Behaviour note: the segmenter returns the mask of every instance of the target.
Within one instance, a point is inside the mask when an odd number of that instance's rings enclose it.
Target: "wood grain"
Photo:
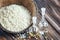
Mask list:
[[[47,22],[48,20],[49,25],[47,30],[49,31],[47,34],[47,35],[49,39],[50,40],[60,40],[60,12],[58,13],[52,13],[54,14],[49,13],[45,15]],[[42,1],[38,0],[33,0],[36,2],[38,9],[39,12],[37,13],[38,21],[37,22],[38,24],[41,19],[41,16],[40,11],[41,13],[40,9],[42,6],[40,5],[43,5],[39,3]],[[43,40],[44,40],[42,36],[41,38]],[[30,39],[31,40],[36,40],[34,39]],[[60,9],[60,8],[56,8],[59,9]],[[0,4],[1,4],[1,3],[0,2]],[[26,3],[26,5],[27,5],[27,4]],[[55,11],[54,10],[54,12],[55,12]],[[3,37],[2,36],[2,38],[3,38]],[[27,39],[26,38],[26,40],[27,40]],[[28,39],[28,40],[29,40],[29,39]]]

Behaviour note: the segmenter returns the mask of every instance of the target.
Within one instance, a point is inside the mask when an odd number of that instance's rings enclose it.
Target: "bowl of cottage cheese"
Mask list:
[[[22,1],[24,0],[18,0],[20,1],[16,0],[15,1],[13,0],[7,0],[5,1],[1,0],[0,4],[1,2],[0,6],[1,4],[0,9],[0,24],[1,24],[0,28],[1,28],[5,31],[11,33],[18,33],[28,28],[32,23],[32,18],[36,12],[35,6],[33,1],[32,3],[33,0],[29,1],[29,0]],[[6,4],[6,2],[7,2],[7,3]],[[29,4],[28,5],[28,3],[29,3]]]

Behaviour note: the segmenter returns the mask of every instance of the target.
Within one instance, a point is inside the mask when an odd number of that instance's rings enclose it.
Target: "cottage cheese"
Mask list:
[[[31,18],[31,14],[30,16],[31,13],[24,7],[20,5],[13,4],[5,7],[0,8],[0,24],[6,29],[13,32],[19,32],[27,28],[30,24]]]

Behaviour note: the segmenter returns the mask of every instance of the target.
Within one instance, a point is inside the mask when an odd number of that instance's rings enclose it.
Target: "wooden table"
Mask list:
[[[60,40],[60,29],[59,29],[60,27],[59,27],[60,26],[59,23],[60,23],[59,19],[60,20],[60,19],[57,18],[57,15],[59,15],[59,14],[56,15],[56,14],[53,13],[53,15],[51,16],[51,14],[47,14],[45,15],[46,16],[46,19],[48,22],[49,23],[48,30],[50,32],[47,34],[50,40]],[[11,35],[6,33],[4,34],[5,33],[0,30],[0,40],[4,40],[5,39],[6,40],[4,37],[7,35],[8,39],[11,40],[12,39]],[[42,6],[41,5],[43,5],[43,4],[40,4],[40,2],[43,2],[41,0],[35,0],[36,4],[37,4],[38,10],[40,10]],[[37,14],[37,17],[38,17],[38,22],[40,20],[41,15],[40,12]],[[55,15],[54,17],[55,17],[55,19],[52,19],[53,17],[52,16]],[[33,38],[29,40],[36,40]],[[43,37],[41,37],[42,40],[44,40],[44,39],[42,39]],[[3,36],[2,38],[1,36]],[[59,16],[60,17],[60,16]],[[58,20],[57,20],[58,19]],[[56,20],[56,21],[55,21]],[[58,21],[59,21],[59,22]],[[27,40],[27,39],[26,39]]]
[[[54,40],[60,40],[60,13],[48,13],[45,15],[46,19],[48,21],[49,24],[48,29],[49,30],[49,33],[50,35]],[[37,4],[38,8],[40,10],[42,6],[43,7],[43,5],[46,5],[44,7],[47,7],[50,4],[46,3],[44,4],[43,0],[35,0]],[[59,10],[60,8],[59,7],[55,7],[57,9]],[[47,8],[49,10],[49,8]],[[39,13],[41,13],[40,11]],[[39,16],[38,19],[39,19]],[[40,17],[42,17],[40,16]],[[47,0],[48,1],[48,0]],[[46,1],[45,1],[46,2]],[[54,7],[53,7],[54,8]],[[53,11],[52,12],[53,12]],[[40,14],[41,15],[41,14]]]

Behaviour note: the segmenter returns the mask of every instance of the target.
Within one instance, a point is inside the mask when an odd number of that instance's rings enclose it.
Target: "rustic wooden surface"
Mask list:
[[[53,14],[49,13],[45,15],[47,20],[49,24],[48,28],[50,36],[55,40],[60,40],[60,13],[51,13]],[[44,5],[42,4],[44,3],[40,4],[41,1],[39,0],[35,0],[37,4],[39,11],[42,6],[40,5]],[[46,6],[46,5],[45,4],[45,6]],[[57,9],[58,9],[58,8],[57,7]],[[59,9],[60,9],[60,8],[59,7]],[[60,11],[59,10],[59,12],[60,12]],[[49,38],[50,38],[50,37],[49,36]]]
[[[46,14],[46,18],[48,22],[49,23],[48,30],[50,32],[47,35],[50,40],[60,40],[60,18],[59,18],[60,17],[60,14],[58,14],[56,15],[56,14],[53,14],[53,15],[52,14]],[[13,40],[10,34],[4,34],[5,33],[0,30],[0,40],[7,40],[4,38],[5,37],[5,35],[7,35],[10,38],[9,40],[11,40],[11,39]],[[37,3],[37,7],[40,9],[40,7],[42,7],[42,6],[40,6],[40,3],[41,1],[40,0],[35,0],[36,3]],[[41,17],[40,13],[37,14],[38,16],[37,17],[38,17],[38,22],[40,20],[40,17]],[[36,40],[33,38],[29,40]],[[44,39],[42,39],[43,37],[41,37],[42,40],[44,40]],[[52,19],[52,18],[55,18],[55,19]],[[3,36],[2,38],[1,36]],[[54,15],[54,17],[53,16]],[[57,16],[58,15],[58,17]],[[51,16],[52,15],[52,16]]]

